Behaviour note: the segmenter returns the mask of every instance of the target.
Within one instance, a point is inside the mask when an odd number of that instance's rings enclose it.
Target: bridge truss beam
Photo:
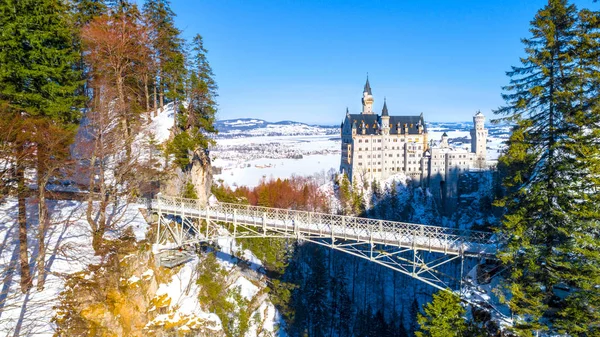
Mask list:
[[[266,213],[250,219],[244,216],[239,217],[235,209],[230,216],[220,217],[211,217],[211,212],[200,209],[196,212],[191,212],[189,208],[183,207],[179,208],[175,207],[165,210],[158,207],[158,226],[156,240],[157,244],[169,247],[179,247],[201,243],[216,243],[219,239],[228,238],[238,239],[269,238],[292,239],[313,243],[367,260],[406,275],[442,290],[448,289],[461,291],[464,259],[470,256],[461,251],[452,250],[424,249],[422,245],[415,244],[411,246],[376,243],[372,236],[370,240],[360,240],[341,237],[333,231],[300,231],[301,223],[297,217],[285,220],[283,225],[278,227],[268,226]],[[458,278],[443,271],[442,267],[452,262],[460,262],[460,274]]]

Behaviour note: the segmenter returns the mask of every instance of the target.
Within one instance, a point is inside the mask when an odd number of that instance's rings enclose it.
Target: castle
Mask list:
[[[486,164],[486,145],[488,132],[484,126],[485,117],[479,111],[473,118],[474,128],[470,130],[471,140],[471,151],[449,146],[447,133],[443,134],[439,142],[429,141],[427,129],[422,112],[419,116],[390,116],[385,98],[380,116],[372,111],[374,100],[368,77],[363,92],[361,114],[350,114],[348,108],[341,126],[341,157],[340,172],[346,174],[350,181],[361,184],[375,180],[382,180],[399,173],[403,173],[430,190],[441,199],[455,197],[458,176],[468,170],[485,168]]]

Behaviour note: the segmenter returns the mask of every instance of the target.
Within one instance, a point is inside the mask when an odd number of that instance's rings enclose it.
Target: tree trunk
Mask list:
[[[21,162],[17,162],[16,169],[16,173],[18,188],[18,214],[19,236],[19,256],[21,271],[21,281],[20,283],[22,292],[27,293],[32,286],[32,282],[29,265],[27,237],[26,208],[26,190],[24,173],[24,169]]]
[[[45,173],[40,173],[38,168],[38,212],[39,216],[38,235],[38,254],[36,262],[38,272],[37,279],[37,287],[40,291],[44,289],[46,269],[45,268],[45,254],[46,250],[45,243],[45,235],[48,225],[48,218],[46,201],[45,196],[45,187],[47,180]]]
[[[164,95],[162,82],[160,82],[159,85],[159,98],[160,108],[163,109],[164,107]]]
[[[157,88],[155,84],[153,87],[154,94],[153,97],[154,116],[155,117],[159,116],[158,115],[158,110],[157,93]]]
[[[151,115],[150,108],[150,97],[148,85],[148,74],[144,74],[144,86],[145,102],[148,119],[148,122],[150,122],[150,113]]]
[[[123,128],[126,136],[126,152],[127,158],[131,158],[131,129],[130,120],[129,120],[125,105],[124,81],[123,77],[119,75],[117,78],[117,89],[119,100],[120,107],[119,108],[119,113],[122,119]],[[121,72],[116,72],[119,74]]]

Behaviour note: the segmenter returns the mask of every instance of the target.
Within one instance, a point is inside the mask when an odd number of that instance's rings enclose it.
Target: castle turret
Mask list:
[[[371,88],[369,82],[368,76],[364,87],[363,94],[362,102],[363,106],[362,114],[373,114],[373,112],[372,108],[374,100],[372,95]]]
[[[479,110],[473,119],[474,128],[470,130],[471,138],[471,152],[476,154],[477,160],[485,162],[486,156],[486,151],[488,131],[484,127],[485,117]]]
[[[446,132],[444,132],[441,138],[440,148],[448,148],[449,146],[448,140],[448,136]]]
[[[386,100],[384,97],[384,103],[381,116],[381,127],[384,134],[389,134],[390,125],[389,123],[390,117],[388,111]]]

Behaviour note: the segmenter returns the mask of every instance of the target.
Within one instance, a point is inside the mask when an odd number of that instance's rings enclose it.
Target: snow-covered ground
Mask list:
[[[20,289],[19,249],[17,215],[17,203],[15,199],[7,199],[0,207],[0,265],[2,288],[0,292],[0,330],[3,336],[52,336],[56,330],[52,320],[54,316],[54,308],[58,303],[58,296],[64,287],[65,276],[83,270],[89,265],[101,262],[99,256],[95,256],[91,243],[91,234],[90,227],[85,218],[86,203],[75,201],[47,201],[51,218],[46,237],[46,266],[47,274],[44,291],[37,291],[35,280],[38,274],[34,274],[34,286],[29,293],[23,294]],[[129,208],[125,206],[109,211],[117,221],[115,231],[107,233],[107,237],[116,236],[128,227],[132,228],[138,241],[144,239],[147,228],[147,224],[136,206],[130,204]],[[38,255],[37,244],[37,204],[28,201],[29,266],[33,271],[37,270],[35,260]]]
[[[339,170],[341,141],[338,133],[330,135],[327,130],[319,127],[309,128],[305,125],[292,131],[290,129],[294,124],[269,124],[267,132],[263,121],[255,119],[248,120],[228,121],[227,133],[216,138],[217,145],[211,149],[212,166],[222,169],[221,173],[214,175],[215,180],[221,180],[231,186],[257,186],[263,178],[288,178],[294,175],[312,175],[323,171],[327,173],[330,169]],[[470,129],[473,123],[428,123],[429,140],[439,141],[444,131],[448,134],[451,146],[470,149]],[[508,126],[485,125],[489,129],[487,158],[492,164],[498,158],[510,131]]]
[[[0,269],[1,273],[0,312],[0,336],[53,336],[57,328],[52,320],[55,316],[55,308],[59,303],[59,294],[64,288],[67,275],[84,270],[91,264],[101,264],[102,256],[96,256],[92,247],[90,227],[85,218],[86,203],[77,201],[48,201],[52,221],[47,236],[46,270],[48,271],[45,290],[37,291],[34,273],[34,286],[28,294],[23,294],[20,289],[17,211],[17,203],[15,199],[7,199],[0,207]],[[168,282],[159,285],[156,296],[167,295],[170,301],[171,312],[156,317],[148,326],[160,327],[171,321],[180,321],[190,317],[187,328],[194,328],[194,323],[202,323],[204,327],[215,330],[222,330],[220,319],[214,314],[203,311],[198,300],[198,287],[195,276],[196,265],[200,259],[194,258],[179,269]],[[224,248],[217,255],[220,265],[233,276],[232,288],[237,288],[242,296],[249,300],[257,295],[259,288],[251,280],[252,275],[236,272],[234,253],[248,260],[255,271],[263,265],[249,250],[241,251],[238,245],[231,239],[225,239],[218,243]],[[128,228],[132,228],[137,241],[145,240],[148,225],[139,210],[140,205],[131,204],[108,210],[116,222],[114,231],[106,233],[105,238],[116,238]],[[274,333],[281,322],[281,318],[274,306],[265,295],[259,303],[256,313],[262,319],[251,321],[248,337],[258,330]],[[29,247],[30,267],[35,271],[35,260],[37,256],[37,204],[28,200]],[[152,268],[126,279],[131,284],[152,278],[154,274]]]
[[[217,139],[217,145],[211,152],[213,166],[222,168],[221,173],[214,176],[215,181],[220,179],[230,186],[255,186],[264,178],[288,178],[294,175],[310,175],[321,172],[326,172],[331,169],[338,170],[340,162],[340,139],[329,135],[313,135],[311,136],[267,136],[227,139]]]

